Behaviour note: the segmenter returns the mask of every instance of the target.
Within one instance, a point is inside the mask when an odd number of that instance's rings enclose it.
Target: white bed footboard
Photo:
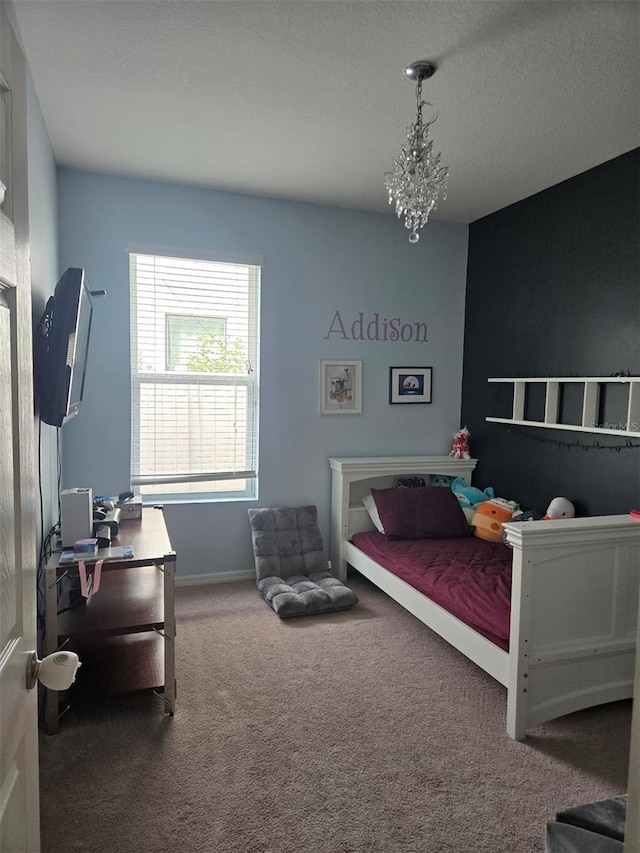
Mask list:
[[[640,523],[625,515],[555,521],[533,522],[506,525],[507,537],[514,550],[513,564],[507,724],[507,732],[516,739],[524,738],[527,729],[541,722],[587,707],[632,696],[633,692],[640,557]]]
[[[436,473],[461,476],[469,483],[477,460],[456,460],[446,456],[424,457],[332,458],[331,559],[334,572],[344,581],[349,563],[437,633],[507,687],[507,731],[514,739],[523,739],[530,727],[565,714],[633,695],[640,566],[640,521],[624,515],[553,521],[527,522],[504,525],[513,552],[510,646],[507,654],[354,547],[349,540],[354,533],[374,527],[361,501],[371,488],[389,487],[397,477]]]

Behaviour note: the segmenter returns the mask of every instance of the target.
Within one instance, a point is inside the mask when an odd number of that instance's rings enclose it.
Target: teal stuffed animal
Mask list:
[[[483,502],[495,497],[495,493],[493,487],[488,487],[483,491],[475,487],[466,485],[465,481],[462,477],[458,477],[451,483],[451,488],[463,509],[474,509]]]

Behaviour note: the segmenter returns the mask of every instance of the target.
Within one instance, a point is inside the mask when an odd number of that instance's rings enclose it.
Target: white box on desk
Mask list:
[[[140,495],[136,495],[128,500],[120,502],[115,501],[115,506],[121,510],[120,521],[131,520],[140,520],[142,517],[142,499]]]
[[[61,535],[63,547],[72,547],[77,540],[91,537],[93,530],[93,505],[91,488],[75,488],[62,491],[60,497]]]

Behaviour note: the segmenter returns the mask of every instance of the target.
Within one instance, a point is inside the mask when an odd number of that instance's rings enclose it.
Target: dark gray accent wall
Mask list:
[[[487,383],[488,377],[567,376],[607,376],[621,371],[640,376],[640,149],[634,150],[471,224],[469,238],[462,407],[462,422],[471,430],[471,454],[479,459],[474,481],[479,487],[494,486],[497,495],[519,501],[523,507],[544,511],[554,496],[570,497],[581,515],[624,513],[633,507],[640,508],[640,448],[628,448],[629,441],[640,446],[640,439],[527,427],[509,427],[485,422],[486,415],[502,415],[506,404],[500,389]],[[607,394],[599,417],[612,423],[626,419],[619,393]],[[566,398],[567,420],[580,401]],[[618,448],[614,450],[592,448],[594,442]],[[532,396],[529,404],[535,409],[541,403]]]

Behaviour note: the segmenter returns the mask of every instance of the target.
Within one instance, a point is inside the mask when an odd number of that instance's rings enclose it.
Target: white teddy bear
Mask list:
[[[550,503],[544,516],[544,520],[553,520],[575,518],[575,508],[572,502],[566,498],[562,497],[555,497]]]

